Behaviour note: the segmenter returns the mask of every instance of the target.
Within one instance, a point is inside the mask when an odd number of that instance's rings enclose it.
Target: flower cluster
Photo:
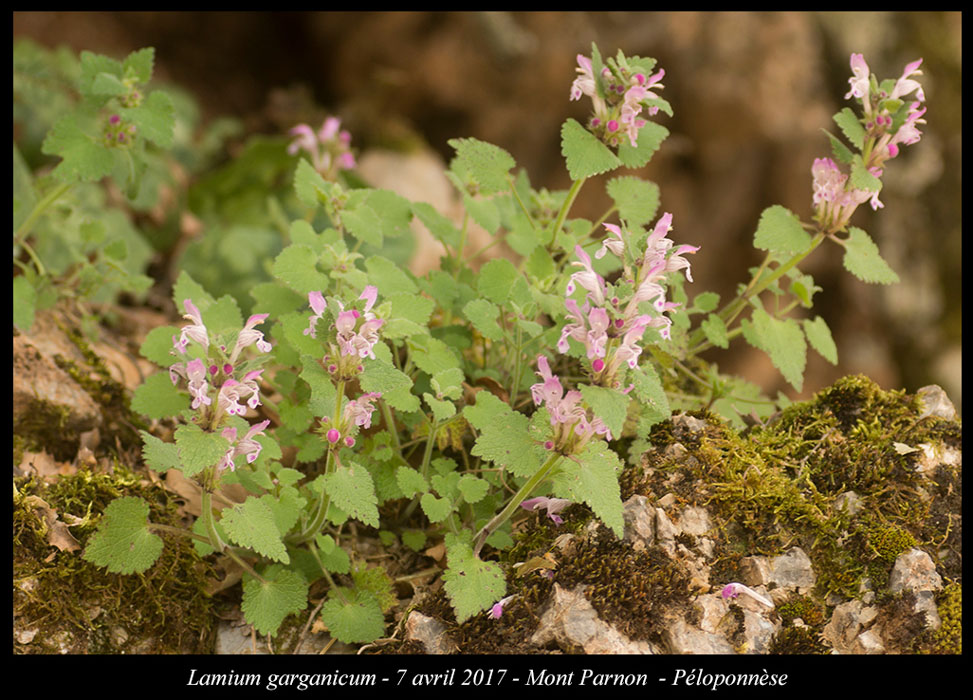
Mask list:
[[[350,149],[351,136],[349,132],[340,128],[340,119],[336,117],[328,117],[316,133],[308,124],[299,124],[291,129],[290,134],[296,138],[288,147],[288,153],[293,155],[302,150],[310,154],[312,166],[326,179],[334,180],[340,170],[356,168],[356,161]]]
[[[371,310],[376,302],[378,291],[375,286],[368,285],[357,299],[365,302],[363,310],[353,309],[346,310],[341,300],[334,300],[339,309],[336,315],[334,324],[336,344],[331,344],[331,352],[323,357],[328,371],[340,379],[351,379],[363,369],[359,361],[365,358],[375,358],[373,349],[379,338],[379,331],[384,324],[384,319],[377,318]],[[320,291],[313,291],[308,294],[308,301],[313,314],[309,320],[309,325],[302,333],[313,338],[317,338],[317,323],[322,317],[327,307],[327,302]]]
[[[353,447],[355,443],[354,433],[361,429],[367,429],[371,427],[371,420],[375,407],[373,403],[383,395],[379,392],[369,392],[363,394],[357,399],[348,401],[345,405],[338,423],[333,425],[327,416],[322,419],[323,423],[330,426],[325,433],[325,437],[330,445],[337,445],[341,443],[348,447]]]
[[[519,505],[526,510],[533,511],[540,509],[546,510],[548,516],[556,525],[560,525],[564,522],[559,513],[572,503],[569,499],[550,498],[541,496],[525,500]]]
[[[109,118],[107,123],[103,131],[104,144],[109,147],[122,146],[129,146],[133,143],[137,128],[135,124],[124,121],[119,114],[112,114]]]
[[[228,469],[231,471],[235,470],[234,457],[244,454],[248,464],[253,463],[259,455],[262,447],[254,438],[263,434],[264,429],[269,425],[270,420],[264,420],[250,427],[242,439],[237,440],[237,429],[233,427],[225,427],[220,435],[230,442],[230,446],[217,466],[217,470],[219,474]]]
[[[652,91],[664,88],[661,81],[666,71],[660,70],[648,76],[642,67],[638,58],[632,59],[633,66],[623,59],[620,65],[610,59],[609,66],[603,66],[596,77],[591,58],[579,54],[577,58],[579,75],[571,86],[570,100],[578,100],[584,95],[592,98],[594,113],[589,122],[589,129],[606,144],[616,147],[622,143],[622,136],[626,137],[633,148],[637,145],[638,131],[647,123],[640,116],[644,107],[650,115],[656,115],[660,106],[647,101],[660,101],[659,95]]]
[[[553,439],[546,442],[545,447],[568,455],[580,451],[594,435],[604,435],[608,440],[612,439],[609,429],[600,418],[590,416],[589,411],[584,404],[581,392],[577,390],[564,391],[559,378],[551,372],[547,358],[540,354],[537,358],[538,375],[542,381],[531,386],[531,394],[536,405],[544,405],[550,416],[550,421],[554,429]]]
[[[850,88],[844,98],[859,100],[863,109],[862,123],[864,128],[862,151],[863,162],[869,174],[876,178],[882,178],[884,163],[900,154],[901,146],[915,144],[921,139],[922,133],[917,126],[926,122],[922,118],[926,111],[921,105],[926,99],[921,85],[914,77],[922,74],[919,68],[922,58],[907,64],[901,75],[894,83],[891,79],[880,84],[871,72],[862,54],[851,54],[850,63],[853,75],[849,78]],[[878,197],[879,191],[856,188],[849,182],[849,178],[831,158],[818,158],[812,164],[814,217],[827,232],[835,232],[843,229],[858,206],[867,200],[875,211],[884,206]],[[906,100],[911,94],[916,99]]]
[[[577,259],[571,264],[582,269],[573,273],[566,288],[565,306],[569,317],[557,345],[559,352],[566,353],[570,349],[569,339],[573,339],[584,345],[595,381],[602,386],[616,387],[618,370],[624,365],[634,369],[642,352],[640,343],[646,330],[651,327],[658,328],[663,339],[669,339],[671,319],[664,314],[678,305],[666,300],[665,275],[671,271],[684,270],[688,281],[692,282],[690,264],[684,255],[698,251],[698,246],[682,245],[674,247],[667,235],[671,229],[672,215],[665,212],[645,241],[645,249],[633,269],[626,265],[623,278],[632,295],[624,302],[615,295],[603,278],[594,271],[590,256],[578,245],[575,249]],[[595,257],[600,258],[610,252],[624,261],[629,233],[615,224],[604,224],[609,234]],[[587,291],[584,301],[580,304],[571,297],[579,286]],[[642,313],[641,302],[651,302],[652,313]]]
[[[255,327],[267,319],[268,314],[258,314],[250,316],[242,330],[238,333],[232,350],[227,354],[227,345],[210,342],[210,334],[203,321],[200,311],[190,299],[185,299],[184,306],[186,313],[183,317],[192,322],[182,328],[179,335],[172,337],[174,354],[187,355],[189,343],[193,342],[202,348],[205,359],[197,357],[171,365],[169,369],[170,378],[173,384],[178,384],[181,378],[186,380],[194,411],[202,409],[205,415],[209,415],[211,425],[218,425],[223,415],[243,415],[247,408],[241,403],[245,398],[247,406],[254,409],[261,404],[258,381],[263,371],[259,369],[248,370],[245,363],[238,363],[241,351],[254,344],[261,352],[270,352],[271,346]],[[206,414],[207,408],[213,406],[212,389],[216,392],[216,410]]]

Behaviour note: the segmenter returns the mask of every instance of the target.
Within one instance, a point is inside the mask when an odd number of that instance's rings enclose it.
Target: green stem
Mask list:
[[[487,523],[478,533],[473,551],[474,556],[478,556],[481,549],[491,534],[507,521],[523,501],[527,499],[533,490],[546,478],[563,455],[554,452],[540,469],[522,485],[503,510]]]
[[[210,545],[218,552],[223,553],[227,549],[225,544],[221,539],[216,529],[215,522],[213,515],[212,498],[212,494],[210,490],[204,488],[202,492],[201,501],[201,513],[209,540]]]
[[[553,225],[552,236],[548,249],[553,250],[558,234],[582,186],[587,178],[583,177],[573,183]]]
[[[65,183],[56,188],[43,197],[35,206],[27,218],[21,225],[15,234],[15,238],[20,239],[26,238],[36,222],[45,211],[51,205],[73,186],[71,183]]]
[[[157,523],[149,523],[148,528],[154,531],[178,535],[182,536],[186,536],[208,545],[212,544],[209,538],[194,532],[185,529]]]

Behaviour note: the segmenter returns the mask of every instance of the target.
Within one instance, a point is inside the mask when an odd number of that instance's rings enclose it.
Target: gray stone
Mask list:
[[[802,549],[795,547],[772,560],[773,582],[782,588],[794,588],[800,590],[810,590],[815,585],[816,579],[810,559]]]
[[[542,614],[538,628],[529,641],[534,645],[543,646],[553,641],[565,650],[572,650],[580,647],[588,654],[653,654],[659,652],[649,642],[630,640],[615,628],[602,620],[584,595],[584,585],[568,591],[555,582],[550,601]]]
[[[935,565],[930,556],[923,551],[915,548],[902,554],[896,560],[888,582],[891,593],[901,593],[905,591],[936,591],[941,590],[943,586],[941,577],[936,571]]]
[[[665,553],[671,557],[675,555],[675,539],[677,532],[674,526],[665,511],[661,508],[655,508],[655,542]]]
[[[957,419],[957,413],[955,407],[943,389],[937,385],[927,385],[919,389],[916,393],[920,400],[921,409],[919,418],[921,419],[929,416],[934,416],[946,419],[952,421]]]
[[[681,511],[676,526],[681,533],[696,536],[700,536],[706,534],[712,527],[710,521],[708,511],[704,508],[693,506],[688,506]]]
[[[663,634],[669,653],[674,654],[733,654],[737,651],[722,633],[708,632],[690,625],[684,619],[678,619],[667,626]]]
[[[860,616],[863,608],[861,601],[853,600],[837,606],[834,610],[831,619],[825,626],[822,632],[823,636],[831,645],[835,653],[844,654],[860,653],[856,640],[861,630]]]
[[[834,504],[835,511],[843,512],[849,516],[854,516],[861,510],[861,499],[854,491],[848,491],[838,495],[835,499]]]
[[[859,635],[856,640],[856,645],[859,653],[866,654],[884,654],[886,650],[880,635],[874,630],[867,630]]]
[[[635,551],[641,551],[655,542],[655,510],[650,506],[647,497],[640,495],[634,495],[623,504],[624,534],[625,541],[631,542]]]
[[[416,641],[421,642],[428,654],[450,654],[458,651],[458,645],[447,635],[445,626],[439,621],[416,611],[412,611],[406,621],[405,630],[405,640],[410,641]]]

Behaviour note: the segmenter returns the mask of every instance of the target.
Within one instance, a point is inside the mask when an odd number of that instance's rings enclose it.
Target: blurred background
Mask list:
[[[673,106],[675,117],[658,117],[672,135],[641,174],[662,187],[662,210],[674,213],[673,240],[703,246],[692,262],[695,282],[689,293],[714,289],[727,300],[760,259],[751,242],[761,210],[779,202],[807,220],[811,213],[811,162],[831,153],[824,129],[837,131],[830,117],[845,105],[851,52],[862,53],[878,78],[898,78],[907,63],[921,57],[927,110],[921,143],[907,148],[886,169],[879,213],[861,207],[851,222],[868,231],[902,281],[890,287],[863,284],[844,271],[836,246],[824,245],[801,266],[825,290],[817,295],[813,312],[826,318],[838,346],[840,364],[835,368],[810,350],[803,394],[795,395],[763,354],[740,342],[709,357],[725,372],[740,373],[773,395],[780,389],[793,398],[806,398],[845,374],[863,372],[887,389],[915,390],[928,383],[940,384],[961,409],[961,15],[957,12],[904,13],[624,12],[584,13],[443,12],[241,13],[149,12],[14,12],[14,38],[28,37],[44,46],[91,50],[121,59],[131,51],[148,45],[156,48],[155,77],[189,89],[208,119],[230,116],[241,119],[247,133],[279,134],[315,113],[338,113],[360,152],[420,153],[445,164],[452,155],[447,139],[472,136],[504,147],[526,168],[535,187],[566,188],[569,184],[560,152],[559,125],[569,116],[584,122],[589,105],[567,100],[578,55],[597,43],[602,53],[653,56],[666,71],[663,95]],[[589,183],[572,214],[596,219],[609,203],[601,187]]]

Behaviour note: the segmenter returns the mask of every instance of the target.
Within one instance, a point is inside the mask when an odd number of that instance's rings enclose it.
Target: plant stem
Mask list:
[[[508,520],[516,509],[549,474],[553,468],[562,457],[561,453],[553,453],[539,470],[529,479],[525,482],[512,498],[504,509],[486,524],[478,533],[473,551],[474,557],[478,555],[489,536]]]
[[[548,249],[553,250],[558,234],[580,190],[587,178],[583,177],[572,183],[572,185],[554,223],[552,231],[552,237]]]
[[[73,186],[71,183],[65,183],[52,190],[39,201],[29,215],[21,225],[15,234],[15,239],[22,239],[27,237],[36,222],[45,211],[51,205]]]

